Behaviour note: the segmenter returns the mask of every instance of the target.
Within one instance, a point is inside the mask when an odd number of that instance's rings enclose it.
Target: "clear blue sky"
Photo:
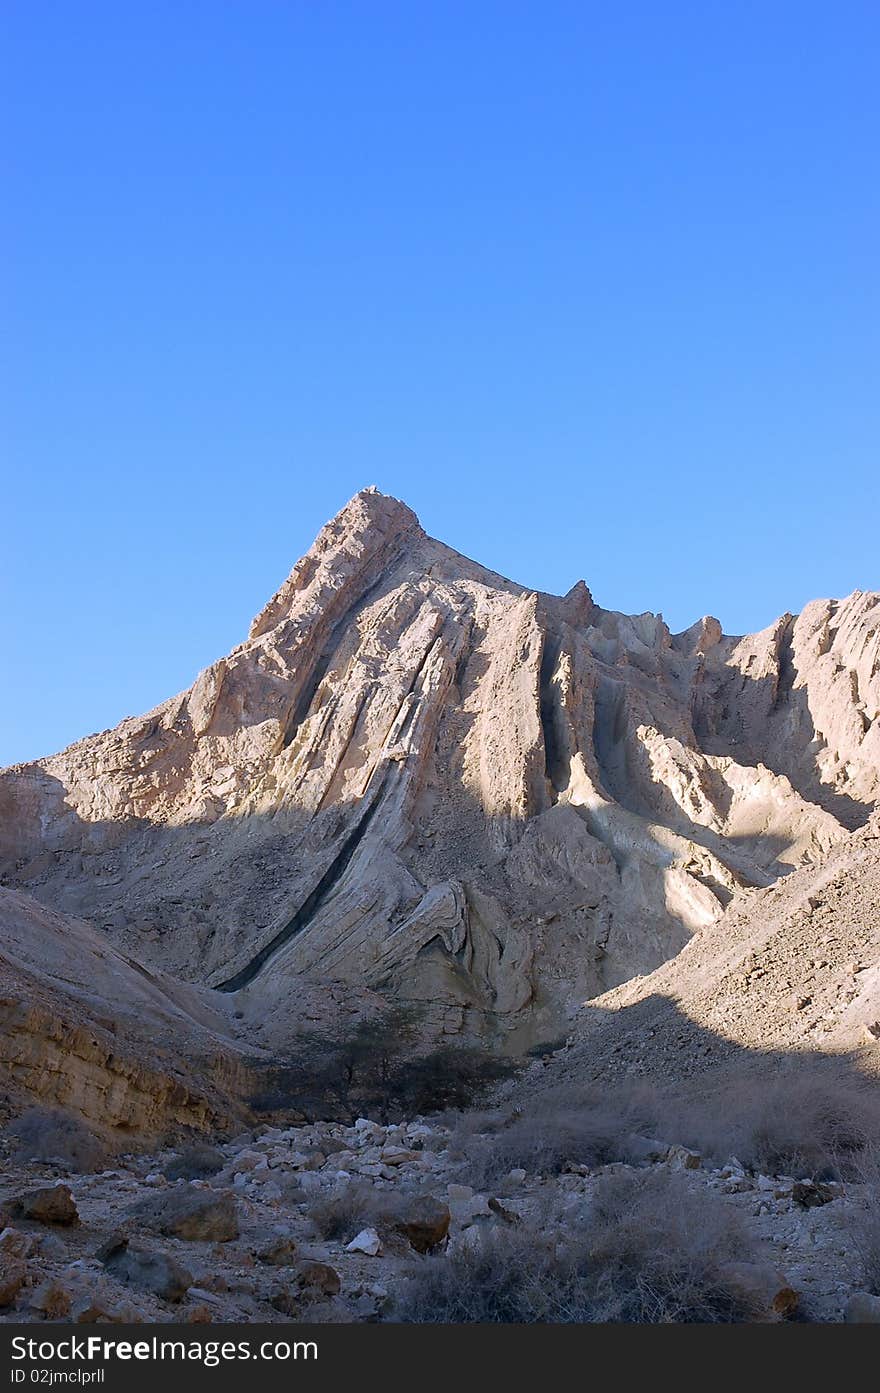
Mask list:
[[[39,756],[169,697],[233,644],[328,516],[366,483],[406,498],[433,535],[532,587],[564,592],[581,575],[605,607],[661,610],[675,629],[710,611],[733,633],[760,627],[812,597],[880,586],[878,435],[879,5],[871,3],[500,0],[222,0],[127,3],[92,0],[5,0],[2,11],[5,200],[2,227],[2,653],[0,763]]]

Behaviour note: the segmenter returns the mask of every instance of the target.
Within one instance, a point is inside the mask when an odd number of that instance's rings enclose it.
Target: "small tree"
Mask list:
[[[382,1122],[387,1122],[394,1099],[394,1079],[402,1055],[411,1049],[417,1037],[421,1014],[410,1007],[391,1005],[374,1018],[361,1021],[341,1040],[316,1031],[304,1032],[297,1038],[293,1052],[287,1060],[270,1067],[268,1090],[253,1102],[261,1111],[285,1107],[295,1109],[311,1120],[330,1111],[340,1114],[351,1124],[365,1112],[377,1112]]]
[[[467,1106],[498,1080],[511,1076],[514,1064],[472,1047],[447,1046],[425,1053],[417,1053],[423,1012],[410,1006],[390,1005],[374,1018],[361,1021],[341,1040],[313,1030],[299,1035],[290,1058],[269,1067],[267,1089],[251,1102],[260,1111],[291,1109],[312,1120],[330,1115],[341,1116],[351,1125],[360,1115],[373,1115],[386,1125],[394,1112],[401,1115]]]
[[[407,1112],[424,1113],[444,1110],[465,1108],[480,1100],[492,1085],[512,1076],[517,1067],[514,1061],[471,1047],[445,1046],[429,1053],[403,1061],[394,1079],[397,1096]]]

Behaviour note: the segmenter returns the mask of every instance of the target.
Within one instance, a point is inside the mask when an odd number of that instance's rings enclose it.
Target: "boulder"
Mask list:
[[[24,1258],[30,1255],[35,1245],[33,1236],[25,1233],[8,1225],[0,1234],[0,1255],[10,1258]]]
[[[53,1186],[40,1187],[17,1197],[8,1206],[9,1212],[15,1217],[26,1219],[45,1224],[54,1224],[64,1226],[78,1225],[80,1221],[78,1213],[70,1188],[66,1185],[60,1182]]]
[[[75,1301],[69,1318],[76,1323],[88,1324],[97,1323],[113,1323],[128,1324],[136,1322],[142,1318],[128,1305],[116,1305],[95,1294],[86,1294]]]
[[[304,1299],[309,1300],[328,1298],[338,1295],[341,1289],[341,1280],[336,1270],[328,1264],[318,1261],[311,1260],[301,1263],[296,1275],[297,1286]]]
[[[418,1161],[420,1158],[419,1153],[401,1146],[386,1146],[381,1152],[380,1160],[384,1165],[395,1167],[406,1163]]]
[[[827,1185],[817,1181],[796,1181],[792,1188],[791,1198],[799,1207],[806,1208],[818,1207],[828,1203],[835,1198],[834,1191]]]
[[[271,1290],[268,1300],[271,1306],[280,1313],[292,1319],[297,1319],[301,1312],[303,1302],[298,1286],[285,1283],[280,1283]]]
[[[382,1244],[378,1233],[374,1228],[368,1227],[360,1231],[345,1247],[345,1252],[360,1253],[370,1256],[380,1255],[382,1251]]]
[[[730,1264],[724,1268],[723,1275],[727,1288],[752,1305],[765,1319],[774,1320],[790,1317],[795,1313],[799,1302],[799,1294],[783,1273],[769,1265],[761,1263],[740,1262]]]
[[[438,1247],[447,1238],[451,1220],[450,1207],[434,1197],[429,1195],[418,1197],[408,1202],[393,1216],[392,1227],[405,1238],[415,1251],[424,1254]]]
[[[311,1148],[303,1152],[297,1152],[286,1159],[297,1169],[309,1171],[319,1170],[327,1163],[329,1152],[316,1148]]]
[[[165,1301],[175,1303],[181,1301],[193,1283],[193,1277],[188,1271],[167,1254],[150,1251],[138,1245],[132,1244],[126,1236],[118,1236],[107,1243],[99,1252],[106,1270],[119,1281],[143,1291],[149,1292]]]
[[[292,1266],[297,1262],[298,1251],[296,1242],[290,1236],[277,1235],[255,1253],[258,1260],[267,1265],[278,1267]]]
[[[248,1149],[236,1154],[230,1163],[230,1168],[233,1174],[241,1174],[249,1172],[266,1163],[266,1158],[264,1152]]]
[[[702,1158],[699,1154],[682,1145],[676,1145],[668,1148],[665,1153],[665,1160],[671,1170],[697,1170],[701,1168]]]
[[[844,1323],[880,1323],[880,1297],[863,1291],[851,1293],[844,1311]]]

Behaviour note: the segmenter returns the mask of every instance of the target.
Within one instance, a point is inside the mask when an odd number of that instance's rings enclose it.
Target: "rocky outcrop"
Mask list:
[[[92,926],[49,910],[19,892],[0,889],[0,1064],[4,1085],[4,1111],[27,1100],[61,1106],[88,1119],[103,1132],[140,1141],[178,1129],[205,1130],[230,1125],[245,1114],[241,1099],[247,1092],[251,1072],[221,1013],[210,1001],[211,994],[172,981],[159,971],[148,971],[114,949]]]
[[[553,1038],[582,1001],[662,964],[740,899],[823,857],[865,819],[880,793],[880,596],[858,592],[843,601],[819,601],[748,638],[727,638],[711,616],[674,636],[659,615],[628,616],[599,608],[581,581],[563,598],[530,592],[428,538],[406,505],[367,489],[328,525],[252,625],[248,640],[200,675],[191,689],[141,717],[0,777],[0,867],[6,883],[97,927],[120,954],[192,985],[183,1013],[217,1032],[215,1013],[251,1040],[276,1050],[327,982],[423,1001],[437,1031],[477,1033],[524,1043]]]

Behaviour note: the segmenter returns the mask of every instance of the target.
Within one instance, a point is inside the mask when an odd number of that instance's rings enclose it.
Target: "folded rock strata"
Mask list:
[[[273,1049],[302,1022],[303,1004],[322,982],[424,1003],[433,1027],[523,1045],[553,1038],[580,1003],[664,963],[735,901],[824,856],[864,822],[880,795],[880,596],[871,592],[815,602],[756,635],[727,638],[711,617],[674,636],[658,614],[628,616],[600,608],[581,581],[564,598],[538,593],[500,577],[428,537],[404,503],[366,489],[328,525],[255,621],[245,642],[200,674],[192,688],[151,711],[52,756],[0,772],[0,871],[4,884],[97,928],[117,953],[190,984],[186,1013],[216,1012]]]

